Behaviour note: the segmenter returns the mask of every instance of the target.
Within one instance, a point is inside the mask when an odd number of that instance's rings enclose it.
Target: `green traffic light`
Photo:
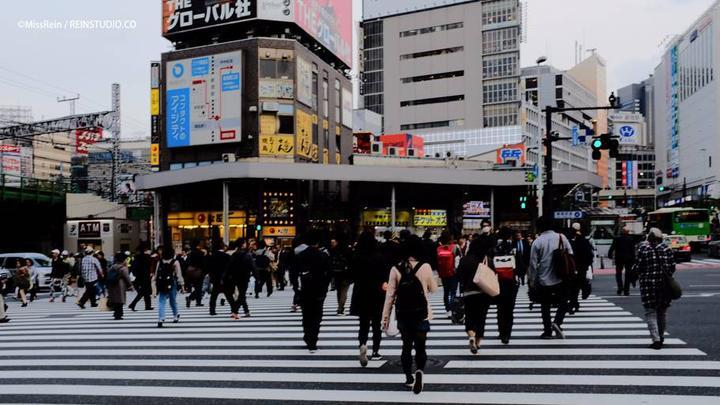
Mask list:
[[[598,149],[602,148],[602,144],[603,144],[601,139],[595,139],[592,144],[592,147],[596,149]]]
[[[660,193],[661,192],[665,191],[665,187],[664,186],[660,186],[659,189]]]
[[[522,208],[520,209],[524,209],[522,210],[526,209],[526,203],[522,202],[524,203],[521,203],[520,207]]]
[[[256,225],[256,231],[261,231],[262,229],[262,225],[258,225],[260,224]]]

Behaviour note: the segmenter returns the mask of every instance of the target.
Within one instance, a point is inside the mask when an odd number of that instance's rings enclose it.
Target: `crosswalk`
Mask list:
[[[80,309],[72,304],[36,302],[23,309],[15,302],[8,303],[12,322],[0,326],[0,391],[3,401],[22,403],[170,403],[231,402],[266,403],[304,401],[315,403],[570,404],[720,404],[720,363],[669,334],[661,351],[648,350],[648,333],[643,320],[613,303],[594,296],[583,302],[582,310],[565,321],[566,340],[539,340],[542,327],[538,308],[530,312],[524,290],[519,294],[512,342],[504,346],[497,338],[496,310],[491,308],[485,340],[477,357],[469,353],[463,327],[444,319],[441,293],[431,297],[436,317],[428,337],[428,361],[425,392],[418,396],[404,389],[399,363],[400,339],[384,338],[381,351],[385,358],[361,368],[357,359],[357,318],[335,316],[336,301],[331,292],[326,303],[318,351],[312,354],[303,348],[300,313],[290,313],[291,292],[278,292],[269,298],[250,299],[252,317],[231,321],[227,306],[219,308],[219,316],[210,318],[205,307],[181,308],[181,323],[155,328],[156,311],[127,312],[124,321],[113,321],[111,313]]]

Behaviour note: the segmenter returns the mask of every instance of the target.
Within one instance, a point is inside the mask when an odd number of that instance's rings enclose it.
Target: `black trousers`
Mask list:
[[[217,305],[217,299],[219,295],[223,290],[220,282],[215,282],[211,281],[210,300],[209,305],[209,309],[210,313],[215,313]]]
[[[152,290],[150,281],[136,283],[137,295],[133,300],[128,307],[131,309],[135,308],[138,302],[142,299],[144,299],[145,306],[145,310],[149,310],[152,308],[151,301]]]
[[[189,296],[190,301],[196,301],[196,305],[200,306],[202,304],[203,292],[203,287],[204,277],[200,277],[200,280],[193,280],[191,284],[192,291]]]
[[[114,319],[120,319],[123,317],[124,313],[123,309],[124,305],[123,303],[113,303],[108,305],[113,309],[113,313]]]
[[[401,360],[403,370],[406,376],[411,376],[413,372],[412,366],[413,362],[412,351],[414,347],[415,353],[415,364],[417,370],[424,370],[427,360],[426,346],[427,332],[416,326],[416,327],[399,327],[403,343],[402,347]]]
[[[552,333],[552,322],[561,327],[568,310],[568,291],[569,287],[564,283],[561,283],[554,286],[544,286],[540,287],[541,305],[541,310],[544,332],[547,333]],[[555,316],[554,322],[552,321],[551,312],[552,307],[555,303],[557,306],[557,310]]]
[[[381,320],[381,316],[376,316],[372,317],[364,315],[359,318],[359,328],[358,339],[361,346],[367,344],[369,333],[372,325],[373,339],[373,343],[372,352],[379,352],[382,338]]]
[[[587,277],[587,270],[583,271],[579,271],[576,279],[572,283],[572,287],[570,292],[569,301],[569,308],[579,308],[579,299],[578,297],[585,286],[588,282]]]
[[[621,291],[625,293],[629,293],[632,277],[631,273],[632,271],[633,263],[627,263],[617,262],[616,265],[616,282],[618,291]],[[624,282],[623,280],[623,268],[625,272]]]
[[[465,313],[465,328],[466,332],[472,331],[475,332],[476,337],[483,338],[484,336],[488,310],[491,303],[491,299],[486,293],[469,295],[464,297]]]
[[[245,314],[249,314],[249,308],[247,302],[247,294],[248,282],[243,282],[241,283],[231,283],[225,286],[225,296],[231,308],[231,312],[238,315],[241,305]],[[238,291],[238,297],[239,298],[235,299],[235,292],[236,288]]]
[[[255,285],[255,291],[256,295],[262,292],[263,285],[267,285],[267,289],[268,297],[273,291],[273,284],[272,277],[270,271],[266,270],[258,270]]]
[[[514,311],[518,290],[518,286],[516,280],[499,280],[500,288],[500,295],[496,297],[497,309],[497,320],[500,338],[510,339],[514,322]]]
[[[286,272],[284,269],[278,269],[276,272],[277,289],[281,291],[284,291],[286,284],[287,286],[287,282],[285,278]]]
[[[304,335],[304,341],[310,349],[316,348],[323,314],[323,309],[325,297],[320,298],[314,297],[303,297],[301,301],[302,317],[302,323]]]
[[[93,282],[85,282],[85,289],[84,293],[80,299],[79,302],[80,305],[84,305],[88,300],[90,301],[92,306],[97,306],[96,299],[96,281]]]

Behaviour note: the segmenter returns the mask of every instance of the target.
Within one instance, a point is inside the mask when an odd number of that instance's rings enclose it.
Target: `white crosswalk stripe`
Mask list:
[[[269,298],[249,299],[252,318],[231,321],[227,306],[218,308],[219,316],[210,318],[207,307],[181,307],[181,322],[156,329],[156,311],[126,312],[124,321],[114,321],[111,314],[88,309],[83,311],[72,304],[36,302],[25,308],[10,302],[11,323],[0,326],[0,392],[12,402],[73,402],[161,403],[180,400],[190,403],[206,400],[245,400],[253,402],[394,403],[562,404],[717,404],[720,394],[720,362],[709,360],[705,353],[668,334],[663,351],[649,349],[648,331],[642,319],[606,300],[595,297],[583,302],[582,311],[567,318],[564,327],[567,340],[538,340],[542,328],[539,307],[529,311],[525,293],[520,292],[516,308],[512,342],[506,346],[497,339],[496,310],[489,311],[486,338],[477,357],[469,353],[463,327],[445,319],[441,293],[431,297],[435,316],[428,337],[429,362],[426,371],[426,390],[419,397],[403,389],[399,358],[401,340],[384,337],[382,347],[383,359],[361,368],[357,359],[357,318],[335,316],[336,299],[331,293],[327,299],[318,352],[310,354],[302,345],[301,313],[290,313],[291,293],[281,291]]]

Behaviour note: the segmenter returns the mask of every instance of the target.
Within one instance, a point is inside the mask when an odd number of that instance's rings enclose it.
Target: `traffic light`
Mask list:
[[[660,192],[664,192],[666,188],[664,187],[666,186],[661,185],[658,187],[658,191]]]
[[[256,230],[257,232],[261,232],[262,230],[262,225],[258,224],[257,226],[256,224]]]
[[[612,134],[601,134],[600,137],[594,138],[591,145],[592,149],[592,156],[593,160],[600,160],[602,157],[601,150],[608,150],[610,158],[617,158],[619,154],[618,150],[619,148],[619,141],[613,138]]]
[[[520,207],[523,211],[524,210],[527,208],[527,197],[525,196],[521,197],[520,198]]]

